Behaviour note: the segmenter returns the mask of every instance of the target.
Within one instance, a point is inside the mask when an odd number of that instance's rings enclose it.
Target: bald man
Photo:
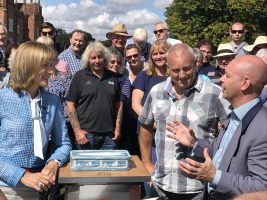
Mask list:
[[[221,88],[208,81],[202,79],[197,76],[197,70],[195,64],[193,49],[185,44],[176,44],[169,49],[167,55],[167,60],[169,71],[169,78],[165,81],[153,87],[148,95],[139,119],[141,126],[139,134],[139,141],[142,157],[142,161],[147,170],[151,173],[153,186],[156,192],[161,199],[175,200],[180,199],[191,199],[196,198],[203,190],[203,184],[199,181],[188,178],[177,168],[178,162],[188,156],[189,149],[178,144],[166,137],[166,121],[173,119],[181,119],[183,123],[189,125],[195,132],[198,137],[213,140],[217,134],[217,117],[222,121],[226,119],[228,111],[225,107],[230,103],[221,97]],[[155,143],[157,160],[155,166],[152,162],[151,152],[153,141],[155,137]],[[155,135],[153,131],[154,121],[157,125]]]
[[[232,46],[232,50],[233,48],[236,54],[236,58],[238,56],[244,55],[247,53],[244,50],[244,48],[247,44],[248,46],[247,42],[244,41],[245,33],[245,28],[243,23],[239,22],[234,22],[230,27],[229,34],[231,38],[231,41],[228,43]]]
[[[262,105],[262,103],[258,97],[266,81],[267,68],[262,60],[255,56],[248,55],[238,57],[231,61],[226,69],[225,75],[221,78],[222,84],[223,97],[227,99],[231,102],[233,109],[228,121],[224,125],[217,139],[213,144],[203,139],[197,139],[193,131],[177,121],[167,125],[167,129],[174,134],[169,134],[169,137],[177,140],[185,146],[194,148],[191,155],[205,159],[202,164],[186,157],[185,162],[180,162],[179,167],[187,176],[207,183],[204,192],[204,199],[231,199],[235,196],[245,193],[266,190],[267,186],[267,108]]]

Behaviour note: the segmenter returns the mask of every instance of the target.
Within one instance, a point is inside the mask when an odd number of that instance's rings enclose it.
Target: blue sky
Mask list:
[[[164,14],[165,7],[169,5],[173,0],[108,0],[41,0],[43,11],[44,20],[53,23],[57,28],[61,28],[69,32],[77,28],[82,29],[92,34],[93,37],[99,40],[105,40],[105,34],[110,31],[113,24],[118,23],[124,23],[131,35],[135,28],[142,27],[148,30],[150,41],[154,39],[153,30],[153,24],[158,21],[165,19]]]

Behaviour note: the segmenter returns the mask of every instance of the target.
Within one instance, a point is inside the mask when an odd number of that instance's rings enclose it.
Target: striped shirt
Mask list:
[[[203,184],[199,181],[188,178],[179,170],[178,165],[180,160],[188,157],[191,150],[181,145],[176,141],[167,137],[166,122],[170,119],[175,119],[181,121],[186,126],[192,128],[197,138],[207,138],[213,141],[216,128],[217,128],[217,116],[223,121],[227,118],[229,102],[221,98],[221,88],[208,81],[198,78],[194,86],[186,90],[180,100],[177,99],[170,77],[167,80],[154,86],[151,90],[148,96],[139,119],[142,124],[151,125],[156,121],[156,128],[155,139],[157,160],[154,171],[152,175],[152,179],[154,183],[164,190],[174,193],[197,193],[203,191]]]

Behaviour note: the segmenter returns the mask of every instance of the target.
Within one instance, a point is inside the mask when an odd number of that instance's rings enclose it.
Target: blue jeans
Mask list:
[[[77,149],[80,150],[111,150],[116,149],[117,145],[117,143],[113,140],[112,139],[114,135],[113,133],[88,133],[87,135],[88,143],[87,143],[83,145],[77,145]]]

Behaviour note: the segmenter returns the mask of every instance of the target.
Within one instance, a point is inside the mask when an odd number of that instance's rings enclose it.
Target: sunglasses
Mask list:
[[[129,60],[133,58],[136,58],[140,55],[138,54],[133,54],[135,55],[126,56],[126,59]]]
[[[51,36],[53,33],[53,31],[48,31],[50,32],[42,32],[40,33],[44,36]]]
[[[153,31],[155,35],[159,32],[160,33],[162,33],[168,29],[160,29],[158,30]]]
[[[231,30],[231,33],[236,34],[236,33],[243,34],[244,32],[244,30]]]

